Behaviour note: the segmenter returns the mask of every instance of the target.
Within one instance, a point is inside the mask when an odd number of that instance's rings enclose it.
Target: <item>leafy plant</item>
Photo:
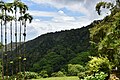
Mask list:
[[[62,77],[66,75],[61,71],[57,71],[59,72],[52,73],[51,76],[54,77]]]
[[[40,76],[44,78],[47,78],[48,76],[47,71],[43,70],[39,73],[39,77]]]
[[[76,64],[68,64],[68,75],[71,76],[77,76],[77,74],[84,71],[85,69],[82,65]]]
[[[103,72],[99,72],[101,73],[96,73],[95,75],[91,75],[86,77],[83,77],[85,78],[80,80],[105,80],[105,79],[107,76],[108,75]]]
[[[82,72],[78,73],[79,80],[80,79],[84,79],[85,75],[86,76],[85,72]]]
[[[22,72],[19,72],[17,75],[19,79],[37,79],[39,75],[37,74],[39,73],[31,72],[24,72],[26,73]]]
[[[93,73],[101,72],[101,71],[106,73],[109,74],[110,74],[112,67],[112,66],[109,60],[107,59],[109,58],[99,57],[91,57],[92,59],[88,62],[87,67],[90,72],[90,74],[95,74]]]

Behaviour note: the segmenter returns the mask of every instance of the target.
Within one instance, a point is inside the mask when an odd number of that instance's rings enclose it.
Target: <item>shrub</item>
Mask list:
[[[51,76],[54,77],[62,77],[66,75],[62,72],[60,71],[59,71],[58,72],[52,73]]]
[[[25,79],[23,78],[28,79],[37,79],[38,77],[38,73],[32,72],[24,72],[26,73],[22,72],[20,72],[16,75],[20,78],[18,79]]]
[[[32,78],[37,79],[38,75],[38,73],[32,72],[26,72],[25,75],[26,79],[34,79]]]
[[[98,72],[102,72],[101,71],[106,73],[109,74],[112,68],[111,64],[107,58],[102,57],[98,58],[100,57],[92,57],[92,59],[88,62],[87,67],[90,73],[93,74]]]
[[[47,78],[48,76],[47,71],[43,70],[39,73],[39,77],[40,76],[44,78]]]
[[[71,76],[77,76],[77,74],[84,71],[85,69],[82,65],[76,64],[68,64],[68,75]]]
[[[108,75],[103,72],[99,72],[101,73],[97,73],[94,75],[83,77],[85,78],[80,80],[105,80],[105,79],[107,76]]]
[[[85,75],[86,76],[85,72],[80,72],[79,74],[78,72],[78,76],[80,79],[84,79]]]

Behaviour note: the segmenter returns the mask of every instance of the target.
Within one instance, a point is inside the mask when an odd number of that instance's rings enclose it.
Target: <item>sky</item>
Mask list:
[[[95,6],[98,2],[102,1],[106,1],[104,0],[20,0],[22,1],[28,5],[29,9],[29,11],[28,11],[33,17],[34,18],[31,24],[28,24],[27,29],[27,40],[30,40],[35,38],[41,35],[46,33],[59,31],[64,30],[68,30],[73,29],[80,28],[89,24],[93,21],[96,20],[104,18],[106,15],[106,11],[104,12],[100,15],[99,16],[95,10]],[[108,1],[113,1],[111,0],[105,0]],[[10,1],[12,0],[7,0]]]

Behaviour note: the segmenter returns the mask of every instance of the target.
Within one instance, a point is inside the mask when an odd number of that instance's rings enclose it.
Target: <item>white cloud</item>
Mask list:
[[[48,17],[52,17],[58,15],[54,12],[50,12],[44,11],[39,11],[35,10],[37,11],[29,11],[29,12],[32,16],[41,17],[39,16]]]
[[[32,1],[39,4],[43,4],[50,5],[59,9],[63,8],[67,8],[68,10],[81,12],[82,13],[89,17],[90,18],[95,19],[93,18],[98,18],[98,16],[96,12],[95,11],[95,6],[98,2],[102,1],[100,0],[30,0]],[[110,0],[102,0],[103,1],[112,1]]]
[[[32,23],[30,25],[29,23],[28,32],[28,38],[29,40],[35,38],[35,37],[40,35],[41,34],[45,34],[45,33],[58,31],[65,30],[69,30],[75,28],[73,29],[79,28],[83,26],[85,26],[91,23],[91,20],[90,19],[86,19],[86,18],[85,16],[81,17],[77,17],[77,18],[69,16],[64,13],[64,11],[60,10],[60,11],[52,13],[51,15],[45,15],[43,16],[48,16],[48,17],[52,16],[53,17],[52,20],[48,21],[44,21],[39,19],[34,19]],[[42,12],[48,14],[50,13],[48,12]],[[41,14],[38,15],[40,16],[43,14],[39,15]],[[39,13],[39,12],[40,11],[36,12]],[[33,14],[34,16],[34,13]],[[55,15],[52,15],[53,14]],[[35,35],[32,35],[33,34]]]
[[[52,17],[52,21],[58,22],[58,21],[62,22],[60,21],[75,21],[75,18],[70,16],[68,16],[61,10],[57,11],[59,12],[54,12],[40,11],[29,11],[30,14],[37,17]],[[37,21],[38,21],[38,19],[34,19]],[[39,20],[40,20],[40,19],[39,18]]]
[[[95,4],[101,0],[30,0],[38,4],[43,4],[49,6],[47,5],[54,7],[58,9],[58,12],[39,11],[35,10],[33,11],[29,11],[29,13],[35,17],[51,17],[51,20],[47,20],[47,21],[37,18],[34,19],[32,23],[28,25],[27,30],[27,40],[30,40],[36,37],[41,35],[42,34],[46,34],[44,33],[59,31],[64,30],[68,29],[67,30],[75,28],[82,28],[80,27],[85,26],[89,24],[95,19],[100,19],[104,17],[105,15],[98,16],[96,12],[95,11]],[[65,12],[60,9],[62,8],[66,8],[67,10],[76,11],[84,14],[84,16],[75,17],[73,16],[68,16]],[[110,0],[106,0],[108,1]]]
[[[32,24],[28,25],[30,26],[28,29],[28,39],[32,39],[41,34],[47,33],[48,32],[52,32],[59,31],[67,29],[67,30],[75,28],[79,28],[83,26],[85,26],[89,24],[95,19],[100,19],[104,17],[105,15],[105,14],[100,16],[99,17],[95,11],[95,6],[97,2],[102,1],[100,0],[30,0],[38,4],[43,4],[48,6],[48,5],[56,8],[60,11],[56,12],[52,12],[42,11],[30,11],[30,13],[34,16],[41,17],[39,16],[46,17],[52,17],[52,19],[48,21],[46,21],[38,19],[33,20]],[[72,11],[76,11],[84,14],[86,16],[81,16],[77,17],[65,15],[67,14],[63,11],[59,9],[64,8],[65,8]],[[108,0],[106,1],[111,1],[109,0]],[[32,35],[33,34],[35,35]]]

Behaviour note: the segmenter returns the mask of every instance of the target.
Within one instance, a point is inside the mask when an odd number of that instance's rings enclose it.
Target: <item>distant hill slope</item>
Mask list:
[[[89,39],[90,35],[89,29],[100,22],[101,21],[95,21],[89,25],[88,26],[77,29],[76,29],[61,31],[53,33],[48,33],[40,36],[36,38],[25,43],[26,47],[25,51],[24,53],[23,50],[24,45],[23,43],[21,47],[22,49],[22,54],[25,53],[25,55],[27,59],[26,65],[27,67],[27,71],[30,71],[39,72],[43,70],[45,70],[47,71],[49,75],[54,72],[58,71],[62,69],[62,70],[67,68],[67,64],[71,64],[70,63],[74,64],[78,64],[85,65],[85,64],[88,60],[88,55],[89,57],[90,53],[83,53],[90,49],[90,42],[89,44],[90,38]],[[15,55],[9,54],[10,59],[14,60],[12,59],[14,58],[15,60],[19,57],[17,56],[19,55],[14,53],[16,53],[16,49],[15,52],[13,52]],[[14,66],[16,66],[15,64]]]
[[[55,72],[59,70],[69,63],[73,59],[79,54],[82,52],[87,51],[90,47],[90,42],[89,44],[90,39],[89,38],[90,34],[89,32],[89,28],[94,26],[95,24],[99,22],[100,21],[95,21],[89,25],[85,27],[79,28],[81,29],[76,29],[68,30],[52,33],[45,34],[38,37],[33,40],[26,42],[26,56],[28,60],[27,61],[28,65],[27,63],[28,68],[27,69],[31,71],[35,71],[38,72],[42,70],[45,70],[51,73],[51,72]]]

